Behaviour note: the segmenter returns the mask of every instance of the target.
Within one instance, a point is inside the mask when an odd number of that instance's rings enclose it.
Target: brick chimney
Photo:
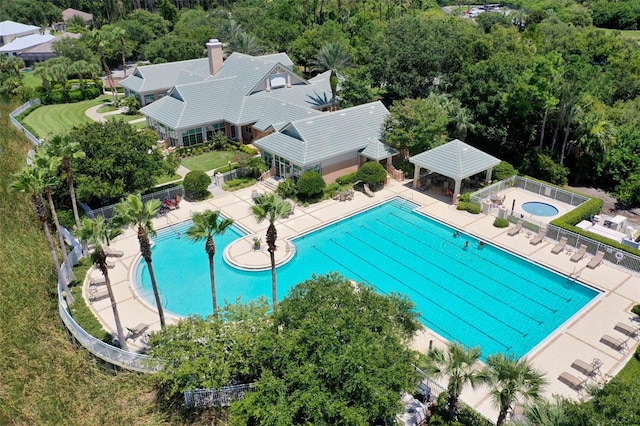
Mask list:
[[[223,46],[221,42],[217,39],[210,39],[206,45],[208,54],[210,73],[211,75],[215,75],[223,66]]]

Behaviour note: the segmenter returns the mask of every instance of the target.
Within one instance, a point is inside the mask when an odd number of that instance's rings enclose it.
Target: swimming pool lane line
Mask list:
[[[413,272],[417,277],[421,277],[424,281],[433,283],[435,286],[440,287],[443,291],[440,295],[441,302],[430,297],[408,284],[372,263],[360,255],[358,251],[349,248],[334,239],[329,239],[332,243],[338,246],[344,251],[361,260],[368,268],[368,270],[376,270],[387,276],[394,282],[398,283],[400,288],[407,288],[422,298],[439,307],[462,322],[471,326],[486,335],[485,333],[455,313],[444,307],[448,297],[445,295],[450,294],[449,299],[455,300],[464,305],[468,305],[468,307],[482,313],[487,318],[491,318],[498,324],[502,324],[503,328],[510,329],[521,337],[525,337],[528,333],[524,333],[513,326],[490,313],[478,307],[460,295],[430,279],[419,271],[409,267],[405,267],[405,269]],[[377,253],[386,258],[385,254],[377,250],[373,247],[363,243],[366,246],[372,247]],[[348,232],[346,233],[352,238],[356,238]]]
[[[391,281],[397,282],[402,287],[406,287],[410,289],[416,294],[429,301],[443,311],[448,313],[452,317],[457,319],[460,323],[465,324],[490,340],[509,350],[511,347],[497,340],[492,336],[477,327],[472,323],[467,321],[448,309],[443,305],[437,302],[411,287],[406,285],[385,271],[376,267],[357,254],[356,253],[352,253],[355,257],[359,259],[372,270],[378,270],[383,275],[385,275],[391,279]],[[313,246],[314,249],[327,258],[341,265],[346,270],[351,270],[351,268],[347,268],[336,258],[330,255],[316,246]],[[442,335],[450,335],[447,331],[438,326],[434,327],[432,326],[431,328],[440,330]],[[351,251],[336,243],[332,238],[328,240],[342,248],[346,251],[351,253]],[[379,291],[385,294],[389,292],[384,291],[379,287],[372,284],[371,285]],[[360,276],[362,281],[372,283],[357,273],[353,275]],[[421,315],[421,317],[431,324],[431,322]]]
[[[452,260],[462,265],[465,269],[469,269],[472,273],[483,277],[495,284],[507,290],[515,293],[550,312],[557,313],[557,310],[553,309],[537,300],[532,298],[518,290],[508,286],[500,282],[496,282],[493,278],[478,270],[470,267],[460,257],[456,257]],[[484,294],[488,294],[486,291],[456,275],[452,274],[447,270],[434,263],[429,259],[421,256],[417,253],[409,253],[419,258],[443,271],[448,275],[468,284],[473,288]],[[397,228],[391,226],[381,221],[382,225],[413,240],[430,249],[448,255],[447,252],[439,250],[438,246],[426,244],[421,240]],[[501,301],[505,305],[510,307],[523,315],[531,317],[525,313],[516,309]],[[409,252],[401,245],[393,243],[406,252]],[[429,233],[439,239],[442,239],[437,234]],[[534,322],[541,323],[539,320],[532,318]],[[495,300],[495,297],[490,297],[490,299]],[[452,243],[451,243],[452,246],[459,247]],[[557,296],[559,298],[564,300],[564,298]],[[480,256],[480,259],[486,259]],[[370,231],[379,235],[374,231]],[[504,268],[499,269],[504,270]]]
[[[524,338],[527,334],[499,318],[466,299],[457,293],[452,292],[449,288],[441,285],[436,281],[425,275],[420,271],[405,264],[405,268],[413,272],[417,275],[423,278],[425,282],[430,283],[442,289],[447,293],[472,307],[478,311],[484,313],[487,317],[491,318],[518,333]],[[458,277],[454,277],[469,287],[475,289],[479,294],[484,294],[488,301],[498,302],[509,310],[514,311],[522,316],[530,319],[534,323],[541,324],[541,321],[524,312],[519,310],[486,292],[467,281]],[[449,271],[435,264],[429,260],[421,256],[411,252],[399,245],[395,244],[399,248],[409,254],[413,254],[435,269],[442,271],[448,276],[453,277]],[[375,250],[375,246],[372,245],[352,234],[347,232],[353,238],[357,240],[362,244]],[[398,259],[379,251],[376,251],[386,258],[397,262]],[[363,227],[371,233],[383,239],[381,234],[376,233],[369,228]],[[401,282],[403,286],[410,288],[420,294],[421,294],[409,285]]]
[[[477,255],[484,262],[492,264],[498,269],[505,272],[509,275],[514,277],[522,282],[532,285],[552,295],[567,302],[571,301],[571,298],[568,299],[564,296],[551,290],[547,287],[541,286],[534,281],[523,275],[516,273],[493,261],[490,258]],[[411,222],[408,222],[399,216],[392,213],[389,214],[392,215],[418,229],[436,237],[438,239],[443,239],[439,235],[425,230],[419,226]],[[417,240],[409,235],[383,222],[382,223],[386,226],[396,231],[404,234],[417,241],[422,242]],[[528,260],[516,254],[509,252],[509,254],[513,255],[538,267],[542,266],[528,261]],[[505,286],[509,290],[514,291],[526,298],[528,298],[525,293],[523,293],[511,287]],[[558,311],[536,301],[537,304],[544,306],[550,311],[555,312]],[[561,277],[561,275],[551,271],[547,268],[542,267],[545,271],[553,273]],[[485,274],[481,274],[488,279],[494,281],[493,279]],[[465,233],[468,237],[475,239],[475,238]],[[495,249],[505,251],[500,248],[494,247]],[[502,283],[497,283],[502,286],[505,287]],[[427,246],[433,248],[438,246]]]

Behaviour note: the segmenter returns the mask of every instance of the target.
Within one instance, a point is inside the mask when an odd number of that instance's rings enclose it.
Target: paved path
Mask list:
[[[85,114],[94,121],[103,123],[107,121],[105,118],[106,116],[122,114],[124,113],[120,109],[104,113],[99,113],[98,110],[104,105],[98,105],[85,110]],[[144,119],[139,119],[131,121],[134,122],[144,120]]]

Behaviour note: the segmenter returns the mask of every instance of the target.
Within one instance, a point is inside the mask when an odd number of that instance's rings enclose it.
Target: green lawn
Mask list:
[[[92,100],[69,104],[49,105],[38,108],[31,113],[23,120],[24,124],[28,125],[36,134],[40,138],[65,132],[78,125],[92,121],[85,115],[85,111],[89,108],[103,103],[112,97],[105,95]]]
[[[640,30],[616,30],[601,28],[597,28],[604,31],[608,33],[608,34],[613,33],[619,32],[621,34],[622,38],[633,39],[640,39]]]
[[[23,80],[24,84],[27,86],[35,89],[42,85],[42,79],[39,77],[33,72],[22,72]]]
[[[181,163],[185,167],[193,171],[209,171],[226,165],[230,162],[234,162],[234,153],[229,151],[212,151],[207,153],[183,159]]]
[[[140,114],[132,115],[118,114],[116,114],[112,115],[104,116],[107,121],[121,120],[127,122],[128,122],[139,119],[144,118],[144,116]]]
[[[160,186],[173,181],[179,180],[182,178],[179,174],[175,173],[172,175],[165,175],[161,176],[156,179],[156,186]]]
[[[100,113],[105,113],[114,111],[118,108],[114,107],[112,103],[105,103],[104,105],[99,108],[98,108],[97,112]]]

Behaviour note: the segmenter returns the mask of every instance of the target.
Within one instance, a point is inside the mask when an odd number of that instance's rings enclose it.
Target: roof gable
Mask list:
[[[484,171],[499,164],[500,160],[457,139],[454,140],[409,158],[410,162],[426,169],[457,179],[462,179]]]

